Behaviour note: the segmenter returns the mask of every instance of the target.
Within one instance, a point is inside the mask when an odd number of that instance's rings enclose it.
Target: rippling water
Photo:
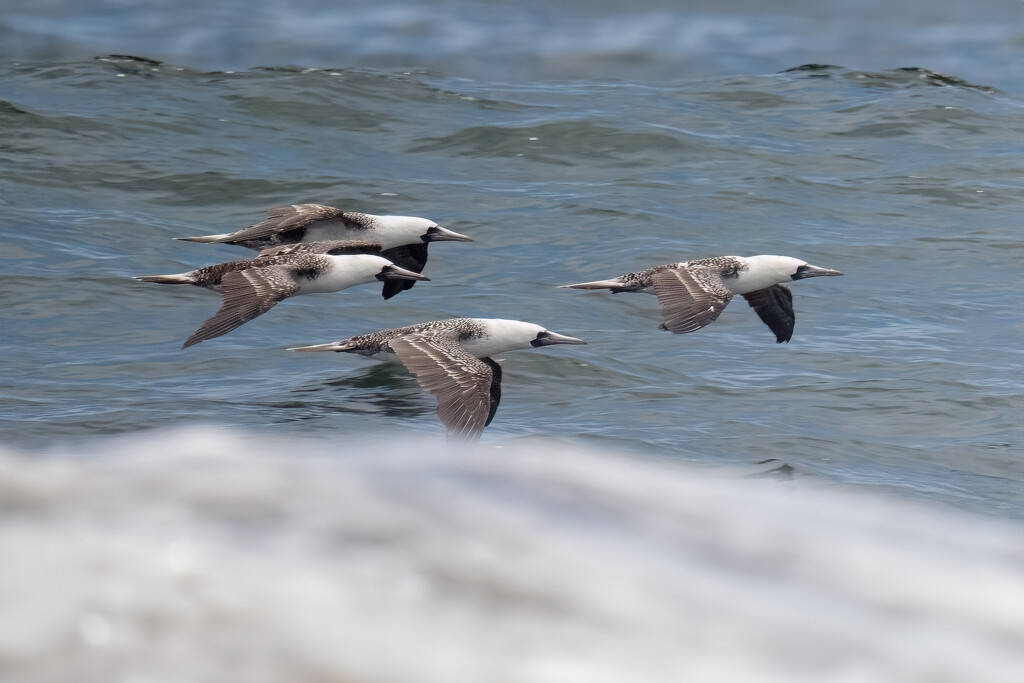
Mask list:
[[[590,346],[507,353],[505,399],[486,439],[542,435],[715,464],[780,460],[804,475],[905,491],[1000,515],[1021,516],[1022,317],[1019,304],[1022,102],[1006,92],[918,68],[868,72],[810,65],[779,73],[655,84],[576,82],[492,83],[423,72],[281,68],[209,73],[141,60],[105,58],[78,62],[8,64],[3,71],[3,229],[5,248],[3,415],[6,441],[33,446],[152,427],[210,422],[276,433],[344,435],[416,430],[433,439],[442,434],[430,401],[404,372],[350,356],[307,357],[283,349],[443,316],[519,317],[591,341]],[[236,248],[175,242],[175,236],[232,230],[259,219],[267,205],[319,201],[371,212],[424,215],[478,240],[474,244],[435,244],[427,272],[435,280],[385,303],[370,287],[292,300],[223,338],[183,352],[178,346],[219,304],[211,293],[141,285],[130,275],[183,270],[248,254]],[[659,332],[655,298],[554,289],[560,283],[605,277],[663,262],[730,253],[783,253],[847,272],[846,278],[804,281],[794,286],[798,320],[793,343],[778,346],[750,310],[734,303],[712,327],[684,337]]]

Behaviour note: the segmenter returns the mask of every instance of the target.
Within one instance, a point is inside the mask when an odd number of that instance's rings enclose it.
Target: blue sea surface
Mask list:
[[[311,357],[284,349],[434,318],[470,316],[524,319],[588,340],[591,345],[507,354],[504,401],[486,439],[542,435],[715,464],[779,460],[802,474],[905,491],[1000,515],[1021,516],[1021,343],[1019,218],[1021,99],[1001,90],[918,68],[867,72],[841,67],[807,66],[776,73],[654,83],[579,81],[493,83],[419,70],[263,68],[236,73],[202,71],[132,59],[103,58],[61,63],[10,63],[4,71],[4,198],[5,280],[4,435],[10,444],[38,445],[163,426],[211,423],[276,432],[335,435],[417,430],[441,438],[432,402],[405,372],[348,356]],[[434,280],[384,303],[372,287],[291,300],[229,335],[182,352],[179,345],[219,304],[209,291],[142,285],[131,275],[182,271],[248,254],[236,247],[175,242],[172,237],[234,230],[260,219],[268,205],[317,201],[374,213],[424,215],[476,239],[475,244],[436,244],[426,273]],[[559,290],[557,284],[608,277],[660,263],[714,255],[782,253],[845,271],[846,277],[795,283],[797,326],[792,343],[780,346],[741,300],[705,331],[684,336],[661,333],[654,297]]]

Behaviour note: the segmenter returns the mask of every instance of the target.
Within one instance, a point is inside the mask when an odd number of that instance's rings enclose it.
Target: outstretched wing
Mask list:
[[[501,399],[501,392],[502,370],[500,364],[488,357],[480,359],[490,367],[492,372],[492,379],[490,387],[490,406],[488,416],[484,427],[489,425],[493,419]]]
[[[348,222],[342,209],[318,204],[300,204],[271,207],[267,213],[267,219],[237,231],[230,236],[232,241],[244,241],[269,237],[283,232],[306,227],[317,221],[339,219]],[[362,227],[357,224],[353,222],[353,227]]]
[[[288,244],[271,247],[260,251],[257,258],[263,257],[278,256],[300,253],[307,253],[332,255],[365,254],[381,255],[381,243],[367,240],[324,240],[322,241]]]
[[[426,243],[418,243],[398,246],[382,251],[380,255],[400,267],[421,274],[427,261],[428,252]],[[388,299],[403,291],[410,289],[417,281],[400,279],[393,279],[384,281],[383,288],[383,298]]]
[[[667,268],[654,273],[652,277],[652,286],[661,306],[663,321],[659,328],[679,334],[693,332],[711,323],[718,317],[733,295],[722,282],[720,273],[712,268],[691,268]]]
[[[437,414],[445,425],[449,439],[468,441],[476,440],[493,417],[500,399],[500,368],[495,372],[498,363],[489,358],[479,359],[468,352],[458,341],[455,333],[438,336],[415,334],[391,340],[389,344],[406,367],[413,373],[421,387],[438,398]],[[493,388],[496,378],[498,385],[497,391]]]
[[[186,348],[203,341],[221,336],[266,312],[280,301],[294,294],[298,288],[289,269],[285,267],[272,266],[261,268],[254,268],[225,274],[221,282],[223,297],[222,305],[216,314],[203,323],[197,331],[187,339],[182,348]]]
[[[795,315],[792,302],[792,292],[786,284],[777,284],[767,288],[747,293],[742,295],[760,318],[776,336],[777,343],[790,342],[795,324]]]

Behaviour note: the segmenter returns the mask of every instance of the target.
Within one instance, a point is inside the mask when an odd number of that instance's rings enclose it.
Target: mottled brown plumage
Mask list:
[[[396,279],[428,279],[418,273],[400,268],[381,256],[380,245],[372,242],[325,241],[272,247],[255,258],[218,264],[179,274],[136,277],[141,281],[165,284],[192,284],[223,293],[222,307],[186,341],[183,348],[223,335],[266,312],[280,301],[296,295],[339,291],[358,284]]]
[[[691,332],[699,329],[714,321],[729,302],[733,295],[722,283],[721,277],[710,267],[695,267],[686,269],[670,268],[663,269],[651,274],[651,285],[662,307],[663,321],[658,328],[680,334]]]
[[[319,204],[296,204],[269,208],[265,220],[232,233],[177,238],[183,240],[204,243],[218,243],[238,245],[267,252],[285,245],[338,240],[376,242],[384,252],[383,256],[401,268],[418,273],[422,272],[427,261],[427,243],[441,241],[474,241],[469,237],[446,229],[427,219],[418,217],[378,215],[344,211],[338,208]],[[398,283],[392,281],[384,283],[383,296],[388,299],[413,286],[413,281]]]
[[[735,294],[743,295],[763,322],[771,329],[779,343],[791,341],[795,321],[791,292],[784,283],[809,277],[842,275],[840,271],[816,267],[791,257],[767,255],[748,257],[725,256],[660,265],[608,279],[564,286],[579,289],[607,289],[614,293],[627,292],[642,292],[656,295],[661,306],[662,321],[658,328],[680,334],[696,331],[715,321]]]
[[[412,334],[391,340],[389,345],[405,365],[415,376],[421,387],[437,398],[437,414],[447,428],[449,438],[456,440],[471,440],[477,438],[489,423],[497,407],[497,402],[492,406],[491,396],[500,397],[500,371],[494,372],[497,363],[489,358],[476,358],[459,343],[457,332],[450,331],[442,335]]]
[[[393,354],[413,373],[421,387],[436,397],[438,416],[446,426],[449,439],[469,441],[478,439],[484,429],[493,419],[501,399],[502,370],[491,356],[509,350],[556,344],[584,344],[582,340],[553,333],[539,326],[526,322],[495,319],[457,318],[429,322],[362,335],[331,343],[297,348],[292,350],[350,352],[370,356]]]

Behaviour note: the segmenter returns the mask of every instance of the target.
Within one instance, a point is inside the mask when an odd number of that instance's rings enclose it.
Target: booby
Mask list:
[[[424,275],[397,266],[381,255],[380,245],[376,243],[344,240],[334,240],[275,247],[266,250],[254,259],[232,261],[177,274],[135,276],[137,280],[162,284],[191,284],[223,293],[222,307],[185,341],[183,348],[223,335],[266,312],[279,302],[289,297],[306,294],[337,292],[356,285],[377,281],[404,280],[429,280]]]
[[[316,204],[299,204],[271,207],[265,220],[232,233],[180,238],[175,239],[195,242],[232,244],[255,249],[262,249],[283,244],[341,239],[350,240],[372,240],[381,244],[383,256],[402,268],[416,272],[422,272],[427,260],[427,246],[429,242],[450,241],[472,242],[473,238],[444,228],[429,219],[407,216],[376,215],[344,211],[338,208]],[[414,281],[385,281],[383,292],[385,300],[411,287]]]
[[[298,347],[290,350],[308,352],[347,352],[370,356],[395,357],[411,371],[423,389],[437,397],[437,413],[446,427],[448,439],[471,441],[478,439],[486,426],[492,421],[500,401],[502,370],[492,356],[511,350],[558,344],[587,344],[583,340],[559,334],[532,323],[502,319],[456,318],[421,323],[357,336],[326,344]]]
[[[663,320],[658,328],[680,334],[696,331],[714,321],[735,294],[741,295],[776,336],[777,343],[789,342],[793,333],[795,319],[789,282],[813,277],[844,275],[840,271],[811,265],[794,257],[771,255],[748,256],[723,256],[661,265],[609,279],[561,286],[578,289],[607,289],[613,292],[641,292],[657,295],[661,307]]]

